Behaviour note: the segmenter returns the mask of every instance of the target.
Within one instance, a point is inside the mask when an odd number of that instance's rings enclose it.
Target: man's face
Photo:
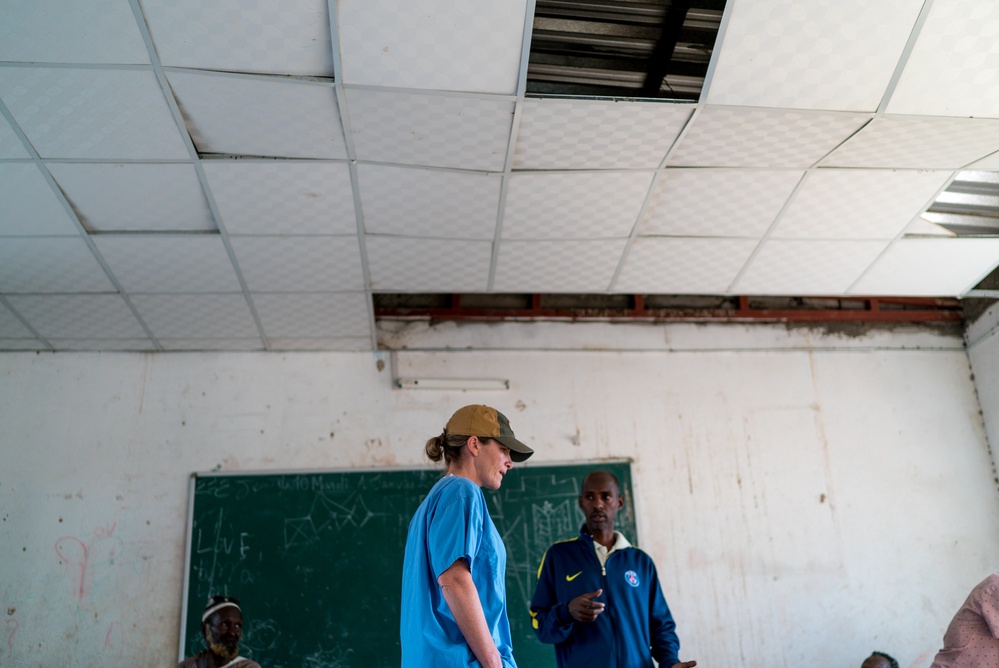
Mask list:
[[[623,506],[623,499],[617,486],[611,476],[601,473],[588,475],[584,480],[579,501],[579,505],[586,517],[587,530],[592,534],[596,534],[606,531],[613,531],[617,513]]]
[[[205,630],[206,639],[212,652],[224,658],[231,660],[238,655],[238,647],[242,633],[242,617],[240,611],[232,607],[226,607],[212,614],[207,623]]]

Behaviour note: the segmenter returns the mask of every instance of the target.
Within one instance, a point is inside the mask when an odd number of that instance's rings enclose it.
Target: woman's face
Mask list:
[[[510,456],[510,450],[497,441],[490,439],[478,439],[480,444],[479,453],[475,460],[476,470],[480,485],[489,489],[495,490],[500,488],[504,476],[512,467],[513,462]]]

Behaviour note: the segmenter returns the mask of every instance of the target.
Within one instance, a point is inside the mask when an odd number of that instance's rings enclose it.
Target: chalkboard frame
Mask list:
[[[189,617],[191,613],[197,614],[201,608],[191,611],[190,589],[192,582],[192,555],[194,551],[198,484],[208,479],[227,478],[245,478],[249,479],[288,476],[361,476],[381,473],[433,477],[419,495],[421,501],[438,476],[444,474],[441,466],[415,466],[411,467],[389,467],[196,472],[190,476],[187,533],[187,548],[185,552],[178,656],[180,660],[190,653],[189,642],[196,627]],[[503,492],[509,492],[519,477],[544,476],[558,474],[566,478],[562,483],[572,482],[576,494],[583,475],[589,471],[605,468],[615,472],[621,480],[626,503],[619,517],[617,526],[637,547],[640,535],[635,507],[636,501],[633,486],[633,460],[625,458],[562,462],[542,462],[514,467],[499,491],[483,490],[490,506],[490,512],[500,532],[504,534]],[[513,590],[511,578],[524,578],[524,567],[521,563],[512,570],[508,562],[507,582],[511,622],[515,636],[515,654],[523,665],[554,665],[554,653],[548,646],[532,645],[536,639],[518,647],[517,638],[518,630],[523,637],[525,620],[519,619],[515,601],[524,604]],[[553,539],[567,538],[577,534],[583,515],[574,502],[570,504],[575,518],[574,526],[566,530],[564,500],[560,504],[561,530]],[[505,537],[512,562],[517,548],[510,545],[510,537]],[[539,564],[542,552],[531,555]],[[525,595],[523,583],[519,583],[521,591],[519,597]],[[570,498],[566,493],[555,495],[563,499]],[[536,551],[538,546],[526,549]],[[525,662],[530,654],[532,661]]]

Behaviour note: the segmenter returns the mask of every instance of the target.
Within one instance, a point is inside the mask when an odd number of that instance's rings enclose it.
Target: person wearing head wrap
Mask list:
[[[435,484],[417,510],[410,522],[404,558],[400,628],[402,668],[516,668],[506,604],[505,573],[507,556],[504,543],[490,517],[482,487],[496,491],[515,462],[524,462],[534,451],[516,438],[505,415],[485,405],[468,405],[455,412],[440,435],[427,441],[424,452],[432,462],[444,461],[447,466],[446,476]]]
[[[202,622],[201,629],[207,648],[196,656],[185,659],[178,664],[178,668],[261,668],[258,663],[240,656],[238,651],[242,633],[242,615],[238,598],[227,596],[211,596],[208,601],[201,617]]]

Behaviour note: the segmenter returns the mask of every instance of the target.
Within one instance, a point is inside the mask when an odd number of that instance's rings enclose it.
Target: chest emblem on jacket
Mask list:
[[[573,581],[576,578],[583,572],[581,571],[580,571],[573,575],[566,575],[566,581],[569,582]]]
[[[638,587],[640,583],[639,578],[636,572],[632,570],[627,570],[624,574],[625,581],[632,587]]]

